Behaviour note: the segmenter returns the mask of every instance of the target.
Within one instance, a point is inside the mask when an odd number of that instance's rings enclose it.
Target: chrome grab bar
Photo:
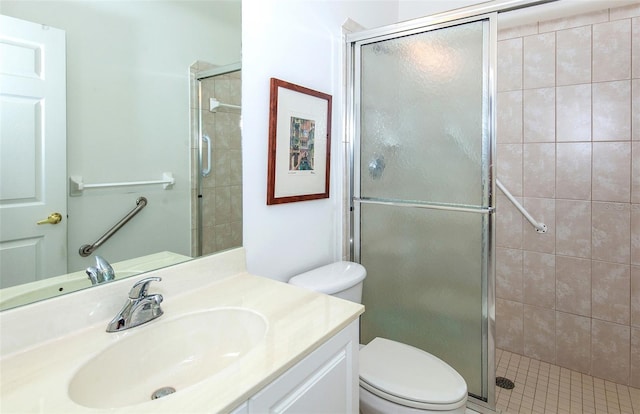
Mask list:
[[[510,201],[536,230],[536,232],[541,233],[547,233],[547,226],[543,223],[536,221],[528,212],[503,185],[500,180],[496,179],[496,185]]]
[[[117,223],[103,235],[94,243],[90,245],[86,244],[80,247],[79,251],[79,255],[83,257],[87,257],[92,253],[112,236],[132,218],[137,214],[146,206],[148,202],[145,197],[140,197],[136,199],[136,207],[132,210],[121,220]]]

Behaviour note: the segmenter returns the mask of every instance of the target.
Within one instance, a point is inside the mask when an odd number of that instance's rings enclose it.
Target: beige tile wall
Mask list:
[[[497,170],[499,178],[536,218],[549,226],[547,234],[537,234],[502,194],[498,196],[496,236],[496,344],[500,348],[619,383],[640,387],[640,8],[639,4],[499,31],[498,64]]]
[[[192,202],[192,252],[196,252],[196,227],[201,224],[203,233],[202,254],[206,255],[218,251],[242,245],[242,165],[240,115],[238,110],[220,107],[216,113],[208,111],[210,97],[214,97],[222,103],[240,105],[241,95],[241,71],[202,80],[202,106],[198,106],[197,98],[192,101]],[[212,172],[202,179],[203,216],[202,223],[197,223],[195,207],[197,202],[196,184],[197,174],[198,123],[197,116],[199,108],[201,108],[203,134],[210,136],[212,148]],[[192,71],[211,69],[211,65],[201,62]],[[196,90],[192,89],[192,96],[197,96]],[[195,77],[193,81],[195,89]]]

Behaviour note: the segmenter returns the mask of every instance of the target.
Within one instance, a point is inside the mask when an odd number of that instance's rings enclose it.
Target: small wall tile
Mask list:
[[[631,192],[631,144],[628,142],[593,142],[593,180],[592,184],[593,190],[593,200],[603,201],[626,202],[630,202]]]
[[[555,92],[555,88],[541,88],[539,89],[525,90],[523,98],[524,112],[524,120],[523,121],[524,125],[523,138],[524,142],[555,142],[555,128],[556,122],[555,118],[556,110],[555,106],[556,102]]]
[[[518,249],[514,249],[496,248],[496,297],[513,301],[522,302],[523,298],[522,294],[523,280],[523,251]]]
[[[496,246],[517,249],[521,249],[523,241],[523,221],[522,216],[519,212],[506,197],[502,195],[498,195],[496,202]],[[523,199],[515,198],[522,204]]]
[[[581,27],[557,32],[557,85],[568,85],[586,83],[591,82],[591,66],[592,61],[591,52],[591,48],[584,46],[591,44],[592,38],[592,31],[591,26]]]
[[[610,9],[610,19],[611,21],[639,16],[640,16],[640,3],[636,3],[621,7],[613,8]]]
[[[593,376],[623,384],[627,384],[629,379],[630,355],[630,327],[593,319],[592,322],[592,354],[591,358],[592,369],[591,373]]]
[[[558,199],[556,202],[556,254],[563,255],[586,258],[591,258],[591,202],[587,201],[567,200]]]
[[[515,196],[522,196],[523,194],[522,178],[523,170],[523,156],[522,152],[523,148],[521,144],[497,144],[497,176],[507,189]]]
[[[590,362],[591,322],[590,318],[561,312],[556,312],[556,361],[558,365],[583,373],[590,373]]]
[[[550,87],[555,87],[555,33],[545,33],[545,34],[530,36],[524,38],[523,54],[524,59],[523,80],[523,85],[525,89]]]
[[[592,317],[603,320],[628,325],[630,321],[630,267],[626,265],[597,261],[593,261],[592,266]]]
[[[549,143],[545,143],[535,144],[524,144],[524,161],[523,189],[525,197],[544,197],[551,198],[555,196],[555,144]]]
[[[540,33],[551,31],[555,31],[605,22],[609,21],[609,12],[607,8],[603,10],[571,16],[539,23],[539,29]]]
[[[524,303],[550,309],[555,309],[555,287],[556,283],[555,276],[555,255],[535,252],[525,251],[523,258],[523,293]]]
[[[593,117],[592,122],[593,134],[592,136],[594,141],[606,141],[629,140],[631,135],[631,82],[627,80],[623,81],[619,81],[596,83],[592,84],[593,108]]]
[[[499,92],[497,95],[497,102],[496,139],[499,144],[513,143],[521,143],[523,138],[523,96],[522,91],[514,91],[510,92]]]
[[[555,311],[547,309],[543,309],[533,306],[524,305],[524,355],[532,358],[551,363],[556,363],[555,350]]]
[[[556,256],[556,309],[562,311],[591,318],[591,260],[562,256]]]
[[[498,42],[497,55],[497,84],[498,91],[509,91],[522,89],[522,80],[523,44],[522,37]]]
[[[556,134],[558,142],[565,141],[591,141],[592,137],[592,88],[591,84],[576,85],[560,87],[556,88],[557,110],[557,127]]]
[[[546,233],[537,233],[535,229],[528,222],[524,222],[523,235],[523,248],[526,250],[544,253],[555,253],[555,199],[529,198],[525,198],[524,205],[531,215],[539,222],[545,223],[548,229]]]
[[[584,200],[591,200],[591,189],[592,143],[558,143],[556,146],[556,197],[560,198]]]
[[[593,81],[595,82],[630,79],[631,71],[631,22],[629,19],[621,20],[598,24],[593,25]]]
[[[632,326],[640,328],[640,266],[631,266],[631,324]]]
[[[630,263],[630,204],[592,202],[592,259],[625,264]]]
[[[522,303],[496,298],[496,347],[520,354],[523,354],[524,349],[523,342],[523,307]]]
[[[501,24],[500,20],[501,16],[498,15],[499,28],[498,33],[498,41],[515,38],[520,38],[524,36],[534,35],[538,33],[538,22],[534,23],[505,28],[501,28],[505,26]]]

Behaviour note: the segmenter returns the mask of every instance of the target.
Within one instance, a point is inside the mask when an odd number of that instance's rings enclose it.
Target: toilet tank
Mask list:
[[[355,302],[361,304],[362,296],[362,288],[363,282],[366,276],[366,269],[361,265],[357,263],[346,261],[340,261],[316,268],[292,277],[289,281],[290,284]]]

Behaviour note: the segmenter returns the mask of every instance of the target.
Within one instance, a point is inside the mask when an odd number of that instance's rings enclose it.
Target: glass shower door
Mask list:
[[[449,363],[465,378],[470,394],[481,401],[488,402],[488,382],[494,378],[489,369],[489,298],[489,279],[491,275],[492,193],[491,176],[492,140],[490,58],[491,16],[397,32],[353,42],[355,106],[354,175],[354,258],[366,267],[368,275],[364,285],[363,299],[366,309],[361,326],[362,343],[367,343],[375,337],[385,337],[424,349]]]

